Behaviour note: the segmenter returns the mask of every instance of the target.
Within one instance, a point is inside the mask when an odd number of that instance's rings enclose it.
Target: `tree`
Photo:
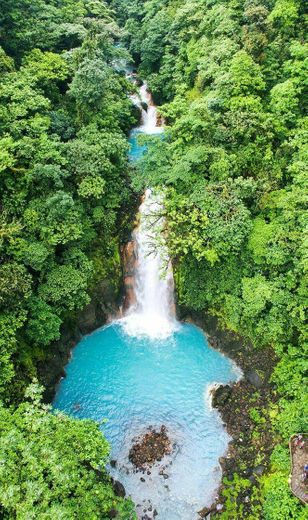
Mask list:
[[[62,414],[51,413],[50,407],[41,404],[42,389],[36,384],[31,384],[26,393],[27,400],[16,409],[5,408],[0,405],[0,457],[2,461],[0,471],[0,502],[3,514],[8,517],[25,518],[58,518],[72,519],[77,517],[98,518],[107,519],[116,514],[118,519],[136,519],[132,502],[115,496],[110,478],[105,468],[109,455],[109,445],[99,429],[99,425],[90,420],[77,420]]]
[[[37,345],[47,346],[53,341],[60,339],[60,328],[62,321],[53,311],[52,307],[38,297],[32,297],[29,303],[29,315],[27,323],[26,333],[31,343]]]
[[[84,307],[90,301],[86,291],[87,287],[88,272],[81,272],[75,269],[70,265],[59,265],[50,271],[47,276],[46,282],[40,286],[39,295],[47,302],[51,303],[58,311],[80,309]]]

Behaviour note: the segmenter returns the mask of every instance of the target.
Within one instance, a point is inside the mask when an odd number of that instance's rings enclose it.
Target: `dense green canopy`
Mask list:
[[[51,343],[59,338],[63,322],[74,317],[90,300],[89,293],[97,277],[106,277],[118,284],[118,245],[123,211],[131,196],[127,175],[127,131],[135,121],[127,94],[128,86],[125,77],[115,71],[113,63],[123,52],[114,45],[121,33],[109,9],[102,0],[0,0],[0,9],[0,247],[0,399],[4,404],[21,402],[27,385],[36,374],[37,361],[44,361]],[[0,407],[0,516],[6,518],[31,519],[110,518],[118,512],[118,518],[135,518],[131,502],[116,497],[104,467],[110,449],[96,424],[53,415],[35,399],[33,403],[25,402],[16,409]]]
[[[12,387],[6,386],[13,381],[18,399],[22,382],[14,378],[14,364],[31,378],[35,370],[35,357],[45,356],[42,349],[60,336],[60,328],[63,320],[89,302],[88,289],[97,269],[108,271],[108,265],[117,248],[113,238],[119,234],[117,220],[131,193],[127,179],[127,146],[126,133],[134,121],[125,78],[114,70],[113,63],[122,52],[115,44],[120,32],[104,2],[83,0],[58,2],[22,0],[18,2],[1,2],[0,66],[0,139],[1,143],[0,162],[1,177],[0,182],[1,206],[0,241],[1,253],[0,282],[0,391],[5,398],[12,399]],[[99,248],[101,255],[101,266],[94,265],[93,258]]]
[[[115,516],[122,520],[135,519],[133,504],[115,496],[110,478],[107,474],[105,468],[109,453],[108,443],[103,437],[98,425],[89,420],[77,420],[61,414],[57,415],[51,414],[48,406],[42,405],[40,399],[41,389],[36,383],[28,388],[26,395],[27,400],[14,410],[0,407],[0,460],[0,493],[2,509],[5,518],[54,520],[55,519],[72,520],[76,518],[86,518],[106,520]]]

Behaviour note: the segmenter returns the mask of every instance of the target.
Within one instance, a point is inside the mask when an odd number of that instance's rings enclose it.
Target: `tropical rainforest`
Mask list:
[[[1,195],[0,240],[0,517],[7,519],[73,519],[136,518],[132,501],[116,496],[105,467],[110,449],[97,424],[51,413],[50,405],[44,403],[36,366],[44,361],[65,326],[88,304],[97,279],[111,278],[117,285],[120,271],[119,246],[133,218],[135,197],[148,185],[164,190],[168,245],[173,264],[179,306],[217,316],[221,325],[249,341],[255,349],[272,348],[277,359],[271,378],[277,399],[265,409],[251,409],[257,427],[261,428],[265,417],[276,443],[264,472],[252,488],[250,507],[243,510],[240,492],[252,484],[240,475],[225,483],[225,509],[217,518],[278,520],[307,518],[307,511],[288,489],[289,463],[288,438],[306,429],[307,402],[304,379],[306,362],[307,244],[305,237],[307,190],[307,120],[305,116],[305,55],[304,4],[297,0],[109,0],[0,0],[0,191]],[[132,87],[116,64],[122,58],[134,63],[140,77],[146,79],[167,128],[163,139],[147,139],[147,152],[136,168],[128,164],[128,131],[138,121],[128,95]]]

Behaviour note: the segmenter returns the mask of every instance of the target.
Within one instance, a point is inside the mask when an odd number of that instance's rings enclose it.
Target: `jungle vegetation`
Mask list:
[[[37,375],[36,364],[44,359],[53,342],[60,337],[62,325],[89,302],[91,289],[97,279],[118,276],[118,243],[125,206],[131,203],[131,191],[127,177],[127,131],[135,121],[128,95],[126,78],[115,70],[114,63],[124,52],[115,45],[121,32],[106,4],[99,0],[0,0],[0,250],[0,518],[37,519],[110,518],[118,513],[117,518],[135,518],[132,502],[116,497],[105,467],[109,452],[109,446],[96,424],[53,414],[41,401],[41,388],[35,383],[28,386]]]
[[[41,400],[42,389],[32,380],[37,376],[36,365],[61,335],[61,326],[89,302],[91,288],[99,276],[113,276],[118,262],[117,255],[121,224],[134,192],[150,184],[165,191],[169,247],[174,265],[179,302],[192,310],[206,311],[218,316],[223,326],[248,339],[258,350],[271,345],[279,359],[272,376],[280,400],[269,412],[277,443],[267,473],[261,477],[254,491],[255,502],[247,518],[271,520],[306,519],[306,511],[290,493],[288,486],[289,464],[287,442],[290,434],[306,429],[307,404],[304,382],[307,330],[304,317],[307,306],[307,240],[305,236],[307,193],[307,120],[305,116],[305,61],[304,4],[299,0],[110,0],[107,4],[101,0],[0,0],[0,402],[0,514],[3,518],[36,519],[110,518],[116,511],[122,519],[135,518],[132,503],[115,496],[105,466],[110,450],[97,425],[89,421],[78,421],[52,412]],[[146,79],[167,125],[165,139],[148,141],[148,153],[129,179],[127,133],[136,121],[127,94],[129,87],[125,78],[113,65],[125,52],[118,42],[122,41],[137,64],[140,76]],[[244,518],[238,496],[248,483],[237,477],[226,486],[227,508],[220,518]]]

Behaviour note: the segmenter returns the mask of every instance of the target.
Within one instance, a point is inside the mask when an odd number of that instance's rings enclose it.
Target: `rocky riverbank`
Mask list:
[[[228,453],[220,461],[222,472],[222,483],[217,493],[215,502],[211,507],[202,509],[199,514],[201,518],[212,517],[227,510],[230,514],[230,505],[233,501],[242,506],[243,515],[259,512],[260,505],[258,499],[259,478],[267,469],[269,462],[269,458],[275,443],[274,433],[271,426],[270,413],[274,413],[277,398],[274,387],[270,380],[273,369],[276,363],[274,352],[270,348],[258,350],[243,339],[230,332],[220,328],[217,319],[203,313],[192,313],[179,308],[178,312],[182,320],[193,322],[205,331],[209,344],[214,348],[218,349],[236,362],[243,372],[243,376],[240,381],[232,385],[222,385],[212,390],[212,404],[219,411],[226,428],[232,439],[229,445]]]
[[[115,280],[110,279],[103,279],[98,282],[91,292],[91,302],[80,312],[64,323],[62,327],[61,336],[60,340],[54,343],[49,347],[43,360],[37,363],[37,370],[39,381],[45,387],[44,398],[46,402],[51,402],[55,394],[57,385],[60,379],[65,376],[65,367],[71,355],[71,350],[80,340],[83,336],[92,332],[107,323],[111,317],[116,315],[119,311],[119,307],[122,297],[122,289],[121,278],[119,275],[119,284],[115,283]]]

